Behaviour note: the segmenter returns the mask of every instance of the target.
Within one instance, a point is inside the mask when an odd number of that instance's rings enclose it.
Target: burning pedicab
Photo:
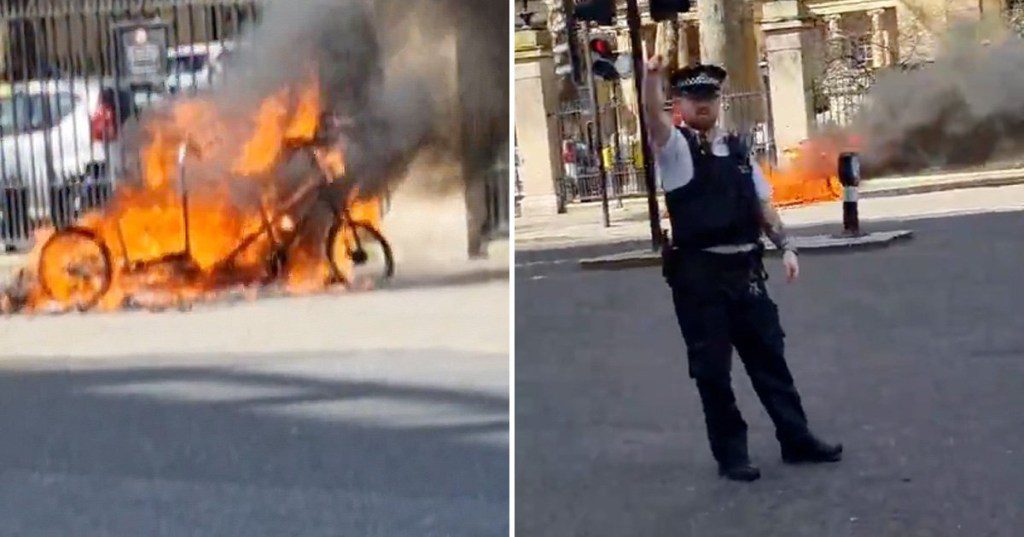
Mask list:
[[[308,171],[298,186],[272,196],[261,196],[250,229],[233,234],[236,243],[212,259],[208,254],[201,261],[196,252],[193,221],[197,216],[190,211],[189,164],[203,160],[202,148],[187,137],[178,143],[176,161],[180,217],[180,248],[149,256],[133,254],[122,227],[123,212],[107,218],[103,226],[78,224],[53,232],[38,251],[36,276],[42,296],[67,307],[88,311],[107,297],[116,278],[166,280],[171,274],[179,288],[217,289],[234,284],[264,286],[282,279],[293,257],[310,257],[312,249],[299,246],[315,234],[311,230],[317,215],[329,214],[330,221],[317,255],[329,268],[322,284],[343,284],[349,287],[367,287],[391,278],[394,273],[394,260],[390,246],[378,227],[379,216],[366,216],[366,208],[380,201],[359,199],[358,189],[347,179],[336,142],[337,120],[324,113],[312,128],[315,134],[282,140],[281,154],[277,160],[308,159]]]

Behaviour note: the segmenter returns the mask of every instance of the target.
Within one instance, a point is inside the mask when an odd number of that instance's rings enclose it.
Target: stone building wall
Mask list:
[[[882,69],[911,67],[932,61],[939,53],[943,41],[956,26],[981,22],[1005,26],[1005,14],[1011,2],[1021,2],[1021,27],[1024,28],[1024,0],[733,0],[744,4],[748,30],[736,44],[748,50],[745,73],[734,78],[743,80],[743,91],[766,91],[761,67],[767,64],[773,103],[769,103],[775,128],[774,135],[778,151],[805,140],[829,114],[848,119],[855,114],[859,100],[872,84],[876,73]],[[641,39],[648,53],[658,50],[669,53],[677,65],[702,62],[699,12],[695,9],[680,15],[675,24],[657,24],[645,19]],[[623,102],[620,115],[620,131],[627,138],[637,133],[637,112],[633,79],[620,81],[619,92]],[[620,9],[617,28],[619,52],[629,52],[629,42],[625,27],[624,10]],[[821,98],[821,82],[829,73],[836,74],[833,86],[851,86],[829,88],[829,94]],[[774,45],[770,46],[765,27],[774,27]],[[769,11],[777,20],[765,21]],[[644,13],[646,2],[640,1]],[[779,13],[788,13],[778,20]]]

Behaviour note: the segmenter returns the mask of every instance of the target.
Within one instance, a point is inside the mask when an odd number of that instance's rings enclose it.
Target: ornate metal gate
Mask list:
[[[820,130],[848,126],[853,122],[859,110],[864,104],[869,91],[875,80],[876,70],[871,64],[871,43],[869,35],[854,35],[852,36],[835,37],[822,42],[821,57],[818,71],[813,78],[813,88],[815,123]]]

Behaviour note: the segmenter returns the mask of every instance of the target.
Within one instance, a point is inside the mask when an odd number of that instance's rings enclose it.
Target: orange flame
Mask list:
[[[174,103],[166,113],[148,118],[144,127],[149,139],[141,151],[141,180],[120,185],[107,208],[83,216],[75,226],[94,234],[97,241],[63,245],[55,241],[46,256],[78,257],[83,263],[100,254],[84,251],[102,243],[109,251],[112,268],[110,287],[96,306],[106,311],[132,303],[164,306],[212,298],[233,288],[248,298],[254,296],[253,287],[268,278],[270,254],[283,236],[296,233],[282,277],[289,293],[322,290],[330,272],[323,245],[330,223],[307,209],[318,204],[303,202],[302,194],[310,193],[317,183],[307,182],[297,190],[279,188],[278,168],[289,159],[293,148],[314,142],[322,113],[319,81],[314,71],[293,87],[284,88],[262,100],[250,118],[241,120],[224,118],[210,100],[193,99]],[[381,220],[380,199],[359,197],[354,187],[347,208],[353,219],[379,229]],[[322,172],[328,181],[344,176],[344,156],[340,148],[316,148],[318,170],[309,170],[310,180]],[[53,296],[71,293],[72,288],[45,289],[37,282],[29,289],[24,310],[33,311],[53,303]],[[39,279],[41,249],[54,230],[48,229],[39,232],[27,272]],[[350,271],[351,261],[336,259],[342,273]]]
[[[836,174],[838,157],[841,152],[849,149],[855,141],[823,136],[804,142],[800,147],[790,151],[784,169],[773,169],[766,163],[761,163],[762,169],[773,188],[773,202],[779,207],[794,206],[825,201],[834,201],[840,199],[843,190]]]

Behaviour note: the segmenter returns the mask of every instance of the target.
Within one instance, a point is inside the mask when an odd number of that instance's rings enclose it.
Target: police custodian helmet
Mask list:
[[[700,99],[713,99],[720,95],[722,85],[727,75],[726,71],[717,65],[703,64],[696,64],[676,70],[670,77],[670,85],[676,96]]]

